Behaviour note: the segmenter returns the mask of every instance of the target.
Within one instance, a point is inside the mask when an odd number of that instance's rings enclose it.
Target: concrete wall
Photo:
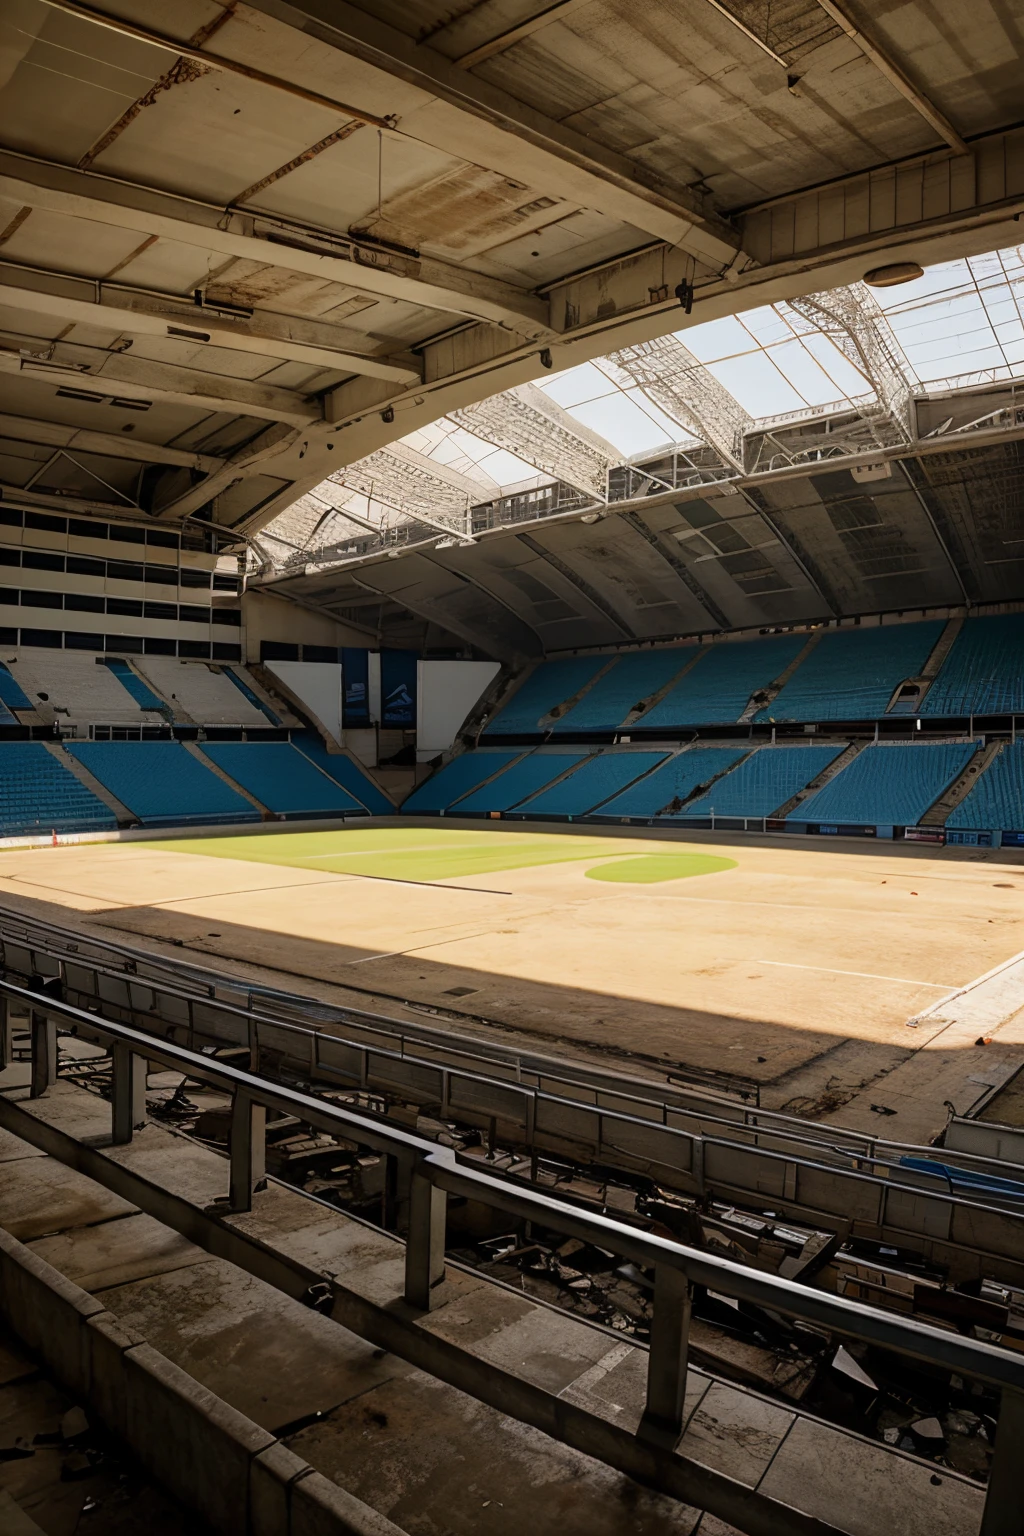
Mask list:
[[[0,1316],[70,1394],[88,1405],[108,1430],[129,1447],[145,1470],[183,1503],[225,1536],[403,1536],[397,1526],[315,1471],[268,1432],[218,1398],[119,1321],[97,1301],[0,1228]]]
[[[241,599],[247,661],[260,661],[260,643],[265,640],[294,644],[365,647],[372,642],[364,631],[354,629],[323,614],[261,590],[246,590]]]

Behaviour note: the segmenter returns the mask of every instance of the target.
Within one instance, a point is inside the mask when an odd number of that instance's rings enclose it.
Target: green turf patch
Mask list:
[[[156,842],[147,846],[165,851],[387,879],[426,882],[465,877],[479,877],[514,869],[587,860],[609,854],[607,839],[552,835],[522,835],[458,829],[376,828],[288,834],[270,834]]]
[[[587,879],[627,883],[659,883],[736,868],[736,861],[727,858],[693,853],[660,853],[639,856],[602,864],[586,871]]]

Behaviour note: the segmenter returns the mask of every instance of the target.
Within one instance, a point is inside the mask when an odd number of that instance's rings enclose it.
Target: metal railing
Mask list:
[[[350,1090],[437,1106],[442,1119],[454,1119],[528,1151],[561,1154],[649,1178],[691,1194],[788,1207],[791,1214],[844,1232],[855,1222],[861,1235],[926,1247],[941,1261],[956,1251],[956,1280],[987,1273],[998,1279],[1024,1281],[1024,1226],[999,1218],[999,1210],[1020,1215],[1022,1201],[1013,1189],[954,1190],[947,1176],[899,1166],[903,1154],[944,1162],[992,1178],[1006,1178],[1000,1162],[965,1151],[935,1155],[932,1149],[857,1135],[846,1140],[842,1130],[748,1108],[739,1124],[724,1117],[721,1102],[677,1105],[617,1089],[584,1088],[550,1068],[524,1081],[520,1063],[514,1079],[455,1045],[426,1047],[406,1039],[397,1020],[388,1035],[379,1016],[340,1013],[335,1030],[291,1022],[253,1007],[255,1001],[274,1001],[240,989],[248,1009],[211,995],[208,983],[199,997],[167,982],[113,970],[82,954],[53,957],[12,942],[5,927],[2,931],[5,968],[28,975],[49,960],[69,990],[95,1004],[128,1012],[130,1025],[143,1020],[194,1052],[217,1045],[245,1048],[252,1072],[281,1067],[310,1082],[342,1083]],[[171,963],[156,967],[174,976]]]
[[[265,1115],[270,1108],[334,1136],[353,1139],[391,1160],[408,1208],[404,1289],[405,1302],[422,1313],[428,1311],[445,1271],[446,1206],[449,1195],[467,1198],[504,1214],[601,1247],[655,1274],[645,1408],[636,1436],[655,1445],[673,1447],[682,1434],[693,1285],[774,1311],[944,1371],[987,1384],[1002,1392],[998,1430],[979,1536],[1024,1536],[1024,1502],[1019,1495],[1019,1462],[1024,1453],[1024,1359],[992,1345],[964,1338],[717,1257],[584,1210],[533,1189],[515,1187],[495,1176],[459,1165],[455,1153],[402,1129],[373,1122],[354,1112],[96,1016],[0,980],[0,1027],[7,1035],[12,1001],[26,1009],[30,1019],[31,1098],[43,1097],[57,1080],[57,1026],[105,1046],[112,1057],[111,1143],[123,1146],[145,1121],[146,1061],[202,1081],[231,1097],[227,1213],[250,1211],[254,1189],[265,1179]]]

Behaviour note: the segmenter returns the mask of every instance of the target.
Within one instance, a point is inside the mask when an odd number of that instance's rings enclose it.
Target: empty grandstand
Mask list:
[[[692,647],[623,654],[586,692],[580,700],[554,723],[551,734],[612,732],[623,724],[628,716],[652,696],[664,688],[680,670],[690,665],[698,652]]]
[[[47,836],[52,832],[84,832],[116,829],[117,821],[110,808],[78,780],[58,749],[51,750],[42,742],[5,742],[0,745],[0,835],[7,837],[23,835]]]
[[[914,826],[962,770],[976,749],[974,744],[965,742],[948,744],[891,744],[866,746],[838,775],[789,815],[789,821],[834,826],[865,825]]]
[[[581,692],[611,660],[607,655],[568,658],[541,664],[528,675],[510,699],[487,724],[486,735],[510,735],[536,733],[541,729],[541,721],[550,716],[555,709]]]
[[[587,815],[664,761],[667,753],[662,751],[621,750],[596,754],[586,758],[570,775],[518,805],[518,814],[525,816],[549,816],[573,818]]]
[[[933,717],[962,717],[970,715],[1006,715],[1024,712],[1024,615],[1015,613],[969,619],[961,628],[944,663],[922,702],[921,715]]]
[[[635,723],[642,730],[675,729],[736,722],[745,711],[752,696],[770,686],[796,659],[807,644],[806,633],[768,639],[716,645],[708,648],[670,691]]]
[[[906,679],[919,675],[945,626],[939,621],[825,632],[780,692],[757,716],[760,721],[779,721],[872,720],[885,713],[898,686]]]
[[[845,749],[845,744],[798,746],[764,746],[755,751],[704,794],[680,809],[678,815],[707,818],[713,812],[719,818],[768,818],[828,767]]]
[[[260,820],[258,810],[179,742],[99,742],[70,744],[67,750],[145,826],[222,823]]]
[[[402,809],[409,812],[422,813],[442,812],[471,791],[498,774],[522,754],[519,750],[484,749],[463,754],[442,767],[417,788],[404,802]]]
[[[210,666],[200,661],[182,661],[171,657],[145,656],[138,668],[173,709],[176,719],[203,725],[241,725],[267,727],[268,719],[259,704],[253,701],[251,690],[243,690],[228,669]]]
[[[288,742],[207,742],[203,744],[203,754],[269,811],[284,817],[365,814],[365,806]]]
[[[678,810],[700,789],[727,772],[745,756],[745,747],[693,747],[673,755],[665,762],[600,807],[601,817],[650,818]]]
[[[560,751],[542,750],[534,752],[505,768],[499,775],[457,802],[454,809],[458,814],[488,814],[507,811],[535,795],[554,780],[573,769],[588,756],[587,748],[577,751]]]
[[[1024,833],[1024,742],[1016,741],[1002,746],[966,796],[951,812],[945,824],[951,830],[980,830]]]

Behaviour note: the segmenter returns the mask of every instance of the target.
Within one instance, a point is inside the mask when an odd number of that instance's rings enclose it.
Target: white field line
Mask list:
[[[862,978],[882,980],[908,986],[933,988],[941,990],[949,987],[948,983],[936,983],[856,971],[794,963],[781,962],[770,960],[757,959],[748,963],[767,965]]]

